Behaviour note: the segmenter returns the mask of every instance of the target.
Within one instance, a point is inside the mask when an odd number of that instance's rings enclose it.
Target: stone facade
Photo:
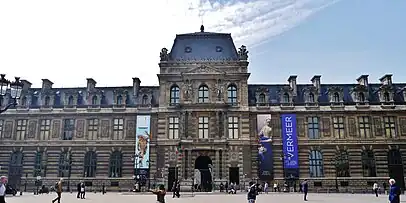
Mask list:
[[[92,184],[93,189],[99,189],[103,183],[110,190],[125,190],[131,188],[134,181],[134,160],[136,137],[136,115],[151,115],[149,172],[147,184],[164,183],[170,187],[174,179],[178,178],[186,190],[198,181],[198,173],[208,174],[202,169],[197,167],[199,158],[205,156],[213,183],[237,182],[242,185],[253,179],[258,179],[258,140],[257,115],[272,114],[273,178],[268,181],[281,183],[285,180],[282,163],[281,114],[296,113],[299,150],[300,179],[308,178],[312,188],[320,192],[338,189],[345,191],[368,189],[374,181],[386,182],[389,177],[395,177],[400,184],[404,178],[406,119],[405,85],[392,83],[392,75],[385,75],[379,84],[369,84],[367,75],[360,76],[355,84],[325,85],[321,83],[320,76],[315,76],[309,84],[296,84],[296,76],[289,77],[288,84],[270,85],[248,85],[248,52],[245,45],[236,50],[230,34],[204,32],[204,27],[202,32],[177,35],[171,53],[164,47],[160,54],[159,87],[142,86],[139,78],[133,78],[133,86],[99,88],[94,79],[87,78],[87,88],[54,88],[50,80],[44,78],[42,88],[32,88],[30,83],[24,80],[24,90],[18,106],[5,112],[0,119],[0,174],[9,176],[10,183],[22,188],[32,189],[37,176],[41,176],[44,184],[51,185],[62,176],[74,189],[77,181],[84,180]],[[2,101],[10,101],[8,94]]]

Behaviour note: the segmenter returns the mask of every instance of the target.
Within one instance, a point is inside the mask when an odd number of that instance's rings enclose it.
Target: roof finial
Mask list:
[[[201,19],[201,24],[200,31],[203,32],[204,32],[204,27],[203,23],[204,25],[203,20],[203,15]]]

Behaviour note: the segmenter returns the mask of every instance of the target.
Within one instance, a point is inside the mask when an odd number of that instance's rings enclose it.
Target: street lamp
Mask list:
[[[2,113],[6,111],[11,107],[13,107],[17,105],[17,99],[19,99],[21,95],[23,86],[23,83],[21,82],[19,77],[15,77],[15,81],[11,82],[5,78],[5,74],[0,74],[0,97],[4,97],[6,94],[8,89],[10,89],[10,93],[12,101],[10,104],[10,101],[4,109],[0,109],[0,113]]]
[[[340,191],[339,190],[338,181],[338,168],[337,157],[335,157],[331,159],[331,165],[334,165],[335,169],[334,168],[335,172],[335,184],[336,192]]]

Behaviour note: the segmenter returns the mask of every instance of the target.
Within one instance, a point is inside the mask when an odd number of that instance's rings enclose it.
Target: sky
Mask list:
[[[237,47],[245,44],[249,51],[249,70],[251,74],[249,82],[255,84],[264,84],[287,83],[287,78],[291,75],[298,75],[298,83],[309,83],[313,75],[322,75],[322,83],[355,83],[356,78],[364,73],[370,75],[370,82],[377,82],[380,77],[388,73],[393,74],[393,82],[406,82],[406,11],[406,1],[402,0],[216,0],[163,0],[145,1],[123,0],[118,1],[96,0],[74,0],[66,1],[44,0],[21,0],[17,1],[0,1],[0,73],[6,74],[8,79],[18,76],[31,82],[34,87],[41,87],[41,79],[48,79],[54,82],[54,87],[75,87],[86,86],[86,78],[96,79],[98,87],[113,86],[132,86],[132,77],[139,77],[144,85],[158,85],[159,53],[162,47],[171,48],[176,34],[198,32],[202,21],[205,26],[205,31],[231,33]]]

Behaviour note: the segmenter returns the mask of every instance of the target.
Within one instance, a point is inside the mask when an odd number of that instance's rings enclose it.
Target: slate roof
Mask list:
[[[204,32],[204,26],[201,32],[190,33],[188,34],[178,34],[175,39],[171,50],[169,54],[169,60],[174,61],[229,61],[238,60],[238,55],[231,34],[226,33],[222,33]]]

